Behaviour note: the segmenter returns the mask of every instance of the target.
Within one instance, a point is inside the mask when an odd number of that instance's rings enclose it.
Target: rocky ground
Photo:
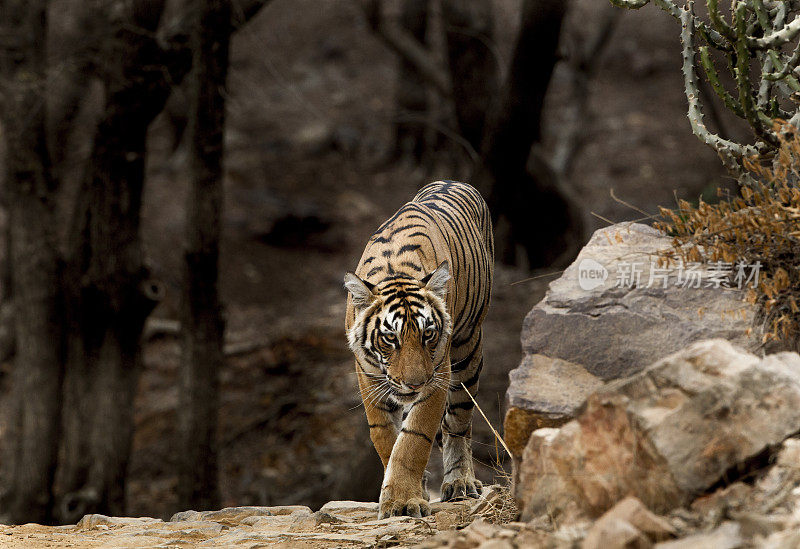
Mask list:
[[[88,548],[197,547],[234,547],[239,548],[274,547],[299,548],[374,547],[444,546],[456,540],[466,547],[476,546],[490,539],[499,541],[514,539],[525,528],[522,523],[491,524],[514,517],[512,512],[502,506],[509,501],[507,492],[495,485],[487,489],[482,499],[477,502],[432,503],[432,515],[424,518],[398,517],[377,520],[377,504],[348,501],[331,501],[315,512],[305,506],[238,507],[206,512],[189,511],[178,513],[167,521],[151,518],[121,518],[87,514],[77,525],[50,527],[31,524],[12,527],[0,527],[0,547],[35,549],[57,546]]]
[[[544,513],[526,522],[515,521],[515,507],[505,488],[490,486],[478,502],[432,503],[432,515],[424,518],[398,517],[377,520],[377,503],[331,501],[315,512],[305,506],[237,507],[205,512],[179,512],[167,521],[154,518],[122,518],[88,514],[76,525],[51,527],[38,525],[0,526],[0,546],[5,548],[38,549],[57,547],[89,548],[165,548],[200,547],[323,549],[347,547],[441,549],[504,549],[527,548],[570,549],[628,549],[632,548],[681,549],[731,549],[757,547],[764,549],[796,549],[800,544],[800,438],[788,438],[777,449],[772,463],[750,478],[741,479],[658,516],[634,496],[621,499],[603,515],[593,518],[574,510],[572,515]]]

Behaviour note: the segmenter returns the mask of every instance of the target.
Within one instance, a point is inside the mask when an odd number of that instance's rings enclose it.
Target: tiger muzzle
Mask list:
[[[390,377],[401,389],[398,393],[403,396],[412,396],[425,386],[433,378],[433,365],[429,354],[420,343],[411,340],[404,343],[398,351],[390,364]]]

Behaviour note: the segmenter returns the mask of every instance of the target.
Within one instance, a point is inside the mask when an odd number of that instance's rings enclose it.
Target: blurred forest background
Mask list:
[[[611,222],[640,218],[680,198],[692,199],[729,183],[717,158],[692,135],[685,114],[677,25],[654,10],[622,11],[595,0],[0,0],[0,118],[3,140],[2,228],[4,232],[0,313],[0,374],[0,516],[3,521],[74,522],[88,512],[168,517],[174,511],[235,505],[320,504],[333,499],[377,499],[381,467],[369,440],[343,329],[345,296],[341,275],[354,267],[364,244],[375,228],[424,184],[438,178],[467,180],[483,191],[496,217],[497,275],[488,321],[479,403],[498,427],[509,372],[519,361],[519,329],[525,313],[543,296],[548,280],[569,262],[593,229]],[[478,477],[487,482],[504,475],[505,461],[487,426],[476,414],[474,429]],[[725,115],[711,115],[729,136],[744,131]],[[430,464],[437,487],[438,449]]]

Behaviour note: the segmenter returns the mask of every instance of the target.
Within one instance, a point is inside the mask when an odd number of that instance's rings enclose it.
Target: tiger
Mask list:
[[[438,181],[428,184],[379,227],[369,239],[355,271],[344,274],[344,285],[348,292],[345,325],[348,344],[353,353],[360,394],[366,414],[371,440],[385,471],[379,496],[379,518],[403,515],[417,517],[428,516],[431,510],[426,485],[426,470],[434,438],[442,445],[444,472],[440,499],[450,501],[479,497],[483,486],[474,473],[471,445],[472,412],[483,362],[482,324],[489,306],[494,268],[494,245],[490,212],[479,192],[468,184],[451,181]]]

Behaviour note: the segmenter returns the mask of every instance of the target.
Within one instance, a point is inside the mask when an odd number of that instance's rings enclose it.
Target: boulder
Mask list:
[[[521,336],[525,356],[539,354],[579,364],[595,376],[607,381],[635,373],[653,362],[698,340],[716,338],[726,339],[746,349],[754,349],[760,342],[750,331],[755,308],[744,302],[744,290],[716,287],[715,276],[720,270],[706,266],[692,270],[675,266],[669,269],[654,266],[658,252],[672,247],[672,239],[649,226],[635,223],[621,223],[597,231],[561,277],[551,283],[544,299],[532,309],[525,319]],[[701,288],[694,287],[699,276]]]
[[[554,359],[538,354],[525,356],[519,367],[510,372],[510,384],[506,394],[506,413],[504,423],[504,439],[516,461],[520,458],[531,433],[536,429],[548,427],[558,427],[574,417],[578,409],[585,401],[588,396],[602,385],[602,380],[586,371],[581,365],[558,359]]]
[[[672,248],[672,239],[649,226],[633,223],[621,223],[597,231],[560,278],[552,282],[546,295],[526,316],[521,335],[524,356],[520,366],[512,372],[506,399],[504,435],[512,454],[515,472],[523,449],[533,431],[539,428],[559,426],[573,418],[585,399],[600,383],[632,375],[648,365],[699,340],[722,337],[747,350],[755,350],[761,342],[757,330],[751,329],[756,307],[745,302],[745,289],[739,289],[736,266],[730,266],[731,281],[722,282],[720,273],[728,271],[720,267],[693,265],[664,267],[657,264],[658,252]],[[745,277],[753,274],[753,269],[744,268]],[[746,278],[741,280],[743,288],[747,286]]]
[[[664,513],[676,507],[687,504],[723,479],[730,481],[747,472],[748,465],[778,447],[783,440],[800,430],[800,355],[786,352],[770,355],[762,359],[736,348],[727,341],[719,339],[699,342],[658,362],[630,378],[609,383],[589,397],[578,417],[558,429],[541,429],[533,433],[524,451],[514,494],[526,521],[544,513],[553,517],[575,505],[590,516],[599,517],[625,496],[634,495],[655,512]]]

